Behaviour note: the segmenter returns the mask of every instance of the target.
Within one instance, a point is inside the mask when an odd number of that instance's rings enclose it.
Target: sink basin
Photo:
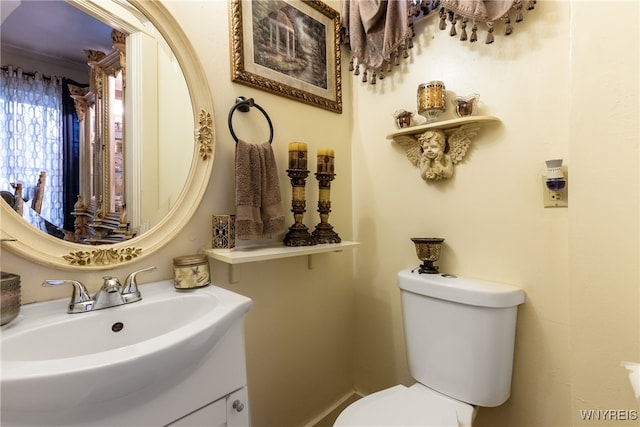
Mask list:
[[[179,381],[203,361],[229,329],[243,317],[251,305],[250,299],[215,286],[188,291],[176,291],[171,280],[141,285],[142,300],[131,304],[82,314],[66,314],[69,299],[24,305],[17,319],[1,328],[1,365],[0,378],[3,420],[6,414],[55,411],[60,412],[61,408],[88,408],[93,404],[101,404],[168,381]]]

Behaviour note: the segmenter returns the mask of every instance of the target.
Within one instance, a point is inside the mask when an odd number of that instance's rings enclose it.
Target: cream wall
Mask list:
[[[636,19],[622,19],[608,27],[602,14],[605,2],[543,1],[518,24],[509,38],[497,34],[494,45],[462,43],[437,29],[437,19],[419,24],[412,57],[396,72],[374,86],[354,83],[353,180],[355,238],[363,243],[355,264],[356,314],[355,386],[365,394],[399,383],[412,384],[406,363],[400,301],[396,278],[397,270],[418,266],[411,237],[442,237],[446,239],[440,263],[443,272],[516,284],[526,291],[528,300],[519,311],[512,397],[503,407],[479,410],[477,426],[581,426],[580,409],[638,409],[625,370],[619,366],[621,360],[640,360],[639,324],[638,139],[638,32]],[[414,109],[417,85],[432,80],[443,80],[452,96],[480,92],[480,114],[496,115],[502,123],[484,126],[451,181],[426,184],[405,157],[402,149],[384,137],[394,131],[391,114],[398,109]],[[546,159],[563,158],[569,171],[569,209],[543,209],[541,177]],[[638,17],[638,2],[607,2],[605,7],[617,16]],[[617,425],[637,425],[637,421],[613,421]]]
[[[574,209],[570,210],[568,238],[570,285],[572,397],[574,425],[585,425],[590,423],[580,423],[579,410],[585,408],[633,408],[633,401],[629,399],[628,389],[617,365],[618,360],[639,361],[640,337],[638,264],[639,176],[638,154],[639,136],[639,29],[630,22],[621,22],[615,31],[602,38],[590,31],[600,22],[600,8],[598,3],[583,2],[572,9],[573,30],[572,59],[569,80],[573,102],[570,117],[569,151],[575,166],[572,178],[582,184],[574,186]],[[626,2],[619,12],[626,16],[640,16],[638,2]],[[609,203],[603,194],[611,194],[617,202]],[[594,114],[594,109],[606,105],[601,114]],[[602,126],[584,126],[594,120]],[[596,236],[602,236],[608,243],[604,244]],[[614,4],[614,10],[622,5]]]
[[[255,300],[246,320],[247,358],[253,427],[300,427],[353,388],[366,393],[399,383],[412,383],[406,364],[400,302],[396,282],[396,271],[418,265],[410,236],[438,236],[446,238],[440,268],[459,275],[514,283],[525,288],[529,301],[520,309],[512,397],[503,407],[481,410],[476,423],[481,426],[580,426],[579,409],[626,409],[636,407],[620,360],[639,360],[638,241],[638,20],[616,18],[639,15],[637,2],[542,1],[509,38],[498,36],[492,46],[463,44],[434,29],[435,23],[420,23],[412,57],[396,72],[375,86],[358,84],[345,70],[343,82],[345,113],[339,115],[230,82],[227,3],[222,1],[165,2],[200,54],[214,97],[217,146],[213,174],[204,200],[186,229],[163,249],[145,261],[109,272],[122,277],[135,268],[156,265],[159,271],[143,276],[148,281],[171,277],[171,258],[210,247],[210,214],[233,211],[233,143],[226,126],[227,114],[237,95],[252,97],[269,112],[275,127],[274,147],[280,171],[285,209],[291,196],[285,170],[288,141],[308,142],[311,154],[319,147],[334,147],[338,177],[332,186],[332,222],[343,238],[362,242],[357,250],[314,256],[314,269],[308,271],[305,257],[238,266],[238,284],[229,284],[227,266],[211,261],[214,282]],[[450,181],[426,184],[398,147],[384,137],[393,131],[391,113],[400,108],[413,109],[417,84],[435,79],[443,80],[452,94],[481,93],[481,113],[498,116],[502,123],[485,126]],[[102,273],[73,273],[56,271],[33,265],[3,250],[1,269],[22,274],[25,303],[68,295],[66,290],[43,289],[38,285],[46,278],[75,277],[97,290]],[[546,159],[562,157],[569,171],[570,208],[542,209],[540,176]],[[257,142],[267,137],[260,113],[253,111],[247,118],[236,114],[234,128],[239,136]],[[308,180],[306,225],[313,226],[317,188]]]

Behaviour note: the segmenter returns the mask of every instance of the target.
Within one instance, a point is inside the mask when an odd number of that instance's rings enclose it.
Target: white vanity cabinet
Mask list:
[[[119,412],[98,420],[95,425],[102,427],[124,426],[131,427],[156,426],[207,427],[250,427],[250,415],[247,387],[245,341],[244,343],[244,314],[226,326],[218,325],[216,333],[223,333],[212,349],[195,363],[181,363],[181,359],[175,360],[176,372],[163,380],[159,380],[156,387],[150,387],[130,396],[124,404],[119,407]],[[85,427],[90,424],[79,423],[78,427]],[[191,351],[186,345],[184,351]]]
[[[251,299],[212,285],[194,292],[175,292],[172,280],[143,285],[143,300],[124,307],[99,310],[94,313],[67,314],[68,298],[24,306],[17,320],[2,329],[2,354],[1,375],[2,407],[0,413],[1,427],[29,427],[52,426],[79,427],[150,427],[173,426],[212,427],[249,427],[250,423],[243,322],[251,304]],[[73,336],[87,335],[87,331],[94,331],[100,338],[95,342],[105,346],[111,341],[115,348],[69,357],[61,349],[38,361],[38,343],[27,353],[13,345],[11,340],[49,325],[64,324]],[[109,334],[116,333],[110,326],[117,323],[125,325],[122,331],[136,337],[131,343],[125,343],[127,336],[114,337],[100,333],[102,326],[108,326]],[[170,324],[190,314],[177,308],[180,304],[188,306],[196,314],[180,327],[171,330]],[[166,333],[146,339],[140,338],[144,330],[154,328],[170,329]],[[165,319],[159,319],[158,315],[145,318],[156,307],[162,307]],[[54,352],[55,340],[44,343]],[[93,348],[87,339],[80,348]],[[20,351],[20,360],[16,360],[15,353]],[[35,368],[42,365],[46,365],[40,372]],[[26,371],[26,380],[19,376]]]
[[[250,423],[247,388],[244,387],[228,395],[173,423],[168,425],[172,427],[202,427],[206,426],[217,427],[248,427]]]
[[[250,427],[249,406],[247,387],[243,324],[241,320],[233,324],[214,348],[196,367],[185,367],[190,373],[181,382],[150,402],[147,410],[139,407],[132,410],[138,415],[154,412],[159,422],[145,423],[145,425],[180,427]]]

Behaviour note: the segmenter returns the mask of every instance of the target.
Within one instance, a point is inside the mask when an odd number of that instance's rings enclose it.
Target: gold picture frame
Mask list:
[[[253,87],[342,114],[342,95],[340,41],[340,14],[320,0],[282,0],[264,1],[232,0],[230,4],[232,81]]]

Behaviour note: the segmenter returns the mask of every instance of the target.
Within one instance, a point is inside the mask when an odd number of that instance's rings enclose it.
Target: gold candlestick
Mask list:
[[[330,190],[331,181],[335,179],[334,166],[334,151],[330,149],[318,150],[318,160],[316,178],[319,183],[319,191],[318,210],[321,222],[317,224],[312,235],[313,240],[318,244],[331,243],[340,243],[341,239],[337,233],[333,230],[333,226],[329,224],[328,219],[331,211]]]
[[[291,180],[292,190],[292,207],[291,211],[294,215],[294,223],[289,229],[283,241],[286,246],[309,246],[315,244],[307,228],[302,222],[303,217],[306,205],[305,196],[305,187],[306,179],[309,173],[308,169],[288,169],[287,173]]]

